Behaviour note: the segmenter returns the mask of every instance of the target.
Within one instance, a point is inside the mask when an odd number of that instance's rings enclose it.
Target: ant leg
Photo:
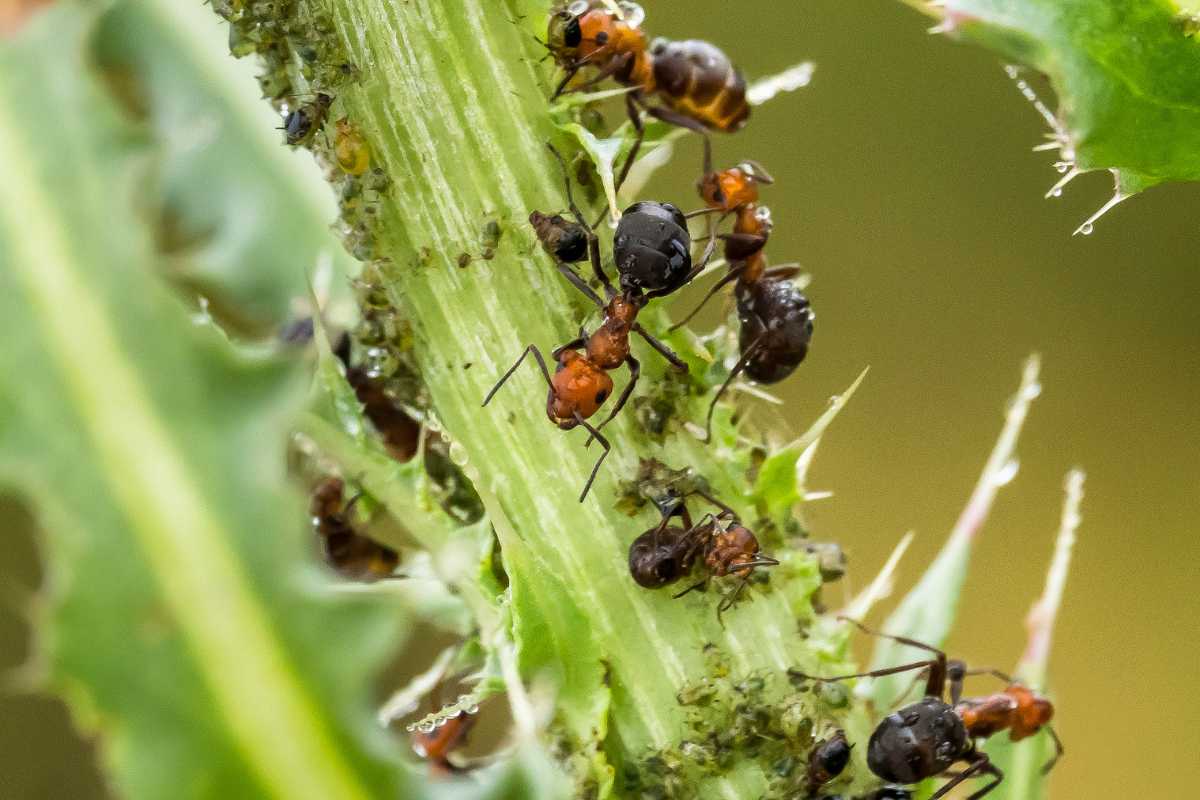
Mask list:
[[[988,758],[985,754],[975,753],[971,764],[943,786],[928,799],[937,800],[943,797],[959,784],[971,777],[982,774],[992,775],[996,779],[983,788],[969,795],[965,800],[978,800],[991,792],[1003,781],[1004,775]]]
[[[641,111],[634,94],[630,93],[626,97],[626,107],[628,116],[636,132],[635,140],[624,162],[618,177],[614,185],[614,191],[619,192],[631,168],[643,142],[645,134],[644,125],[641,119]]]
[[[703,590],[707,585],[709,579],[706,577],[705,579],[690,586],[686,589],[673,595],[671,599],[678,599],[695,590]]]
[[[630,372],[630,379],[607,418],[596,427],[597,431],[601,429],[609,423],[620,411],[629,399],[640,376],[640,363],[632,355],[626,356],[626,363]],[[590,436],[585,445],[585,447],[589,446],[592,440]]]
[[[704,442],[708,443],[711,439],[711,424],[716,405],[736,377],[743,371],[750,360],[756,353],[765,336],[766,328],[764,324],[764,333],[757,337],[736,362],[728,377],[722,384],[709,406],[706,418]]]
[[[802,268],[800,264],[796,263],[790,263],[777,266],[767,270],[763,274],[764,278],[776,280],[784,280],[792,278],[798,275],[802,272]]]
[[[640,323],[634,323],[633,330],[641,336],[646,342],[649,345],[666,359],[676,369],[684,373],[688,372],[688,367],[672,350],[644,329]]]
[[[550,99],[551,102],[557,99],[564,91],[566,87],[579,71],[582,67],[586,65],[586,59],[583,59],[565,70],[565,74],[560,81]]]
[[[703,139],[704,154],[703,159],[703,175],[711,174],[712,170],[711,138],[707,127],[700,122],[673,110],[659,106],[647,108],[649,114],[664,122],[688,129],[699,134]]]
[[[898,674],[910,671],[930,668],[939,662],[932,660],[925,660],[867,672],[827,677],[811,675],[794,670],[790,671],[794,674],[804,678],[821,682],[838,682],[851,679],[884,677],[889,675]]]
[[[941,650],[925,643],[910,638],[892,635],[875,630],[850,617],[838,615],[837,619],[852,624],[865,634],[888,639],[935,654],[939,660],[945,660],[945,653]]]
[[[964,670],[964,676],[990,675],[1010,685],[1021,684],[1018,680],[1006,673],[997,669],[989,667],[979,667]]]
[[[736,520],[738,517],[737,513],[729,506],[716,498],[707,492],[700,490],[695,490],[691,493],[698,495]]]
[[[583,502],[587,495],[595,479],[601,465],[611,450],[611,446],[607,439],[593,426],[589,423],[576,410],[574,417],[577,423],[589,431],[592,437],[596,439],[604,449],[604,451],[597,460],[585,485],[579,498],[579,502]]]
[[[1051,736],[1055,749],[1055,754],[1045,763],[1041,769],[1041,774],[1046,775],[1051,771],[1061,757],[1065,754],[1065,750],[1060,738],[1054,728],[1049,724],[1044,726],[1047,733]]]
[[[838,619],[851,623],[864,633],[881,638],[885,638],[899,643],[935,654],[937,658],[930,662],[930,671],[926,686],[925,696],[942,698],[945,689],[948,675],[951,679],[951,692],[961,694],[961,675],[964,670],[961,661],[948,662],[946,655],[942,650],[911,638],[891,635],[868,628],[859,621],[839,615]]]
[[[570,265],[563,262],[558,262],[557,267],[561,274],[577,289],[586,296],[599,307],[604,308],[606,304],[601,299],[582,278]]]
[[[583,346],[586,342],[586,337],[581,329],[581,336],[569,342],[559,346],[554,349],[551,354],[553,359],[557,361],[561,353],[568,350],[574,350]]]
[[[522,353],[520,357],[513,364],[501,377],[489,392],[481,405],[486,407],[496,393],[517,369],[528,354],[533,353],[540,366],[545,377],[546,377],[547,383],[551,383],[550,377],[543,358],[536,345],[530,344]]]
[[[603,268],[599,248],[599,240],[593,229],[584,218],[574,199],[570,178],[564,158],[550,142],[546,145],[558,162],[564,178],[565,192],[568,202],[568,208],[578,224],[584,229],[588,242],[589,257],[594,273],[601,282],[610,296],[617,294],[615,289]],[[605,303],[597,301],[602,307]]]
[[[729,272],[713,285],[708,291],[697,306],[681,320],[667,329],[669,333],[688,323],[720,289],[737,279],[744,269],[746,263],[742,262],[730,268]]]

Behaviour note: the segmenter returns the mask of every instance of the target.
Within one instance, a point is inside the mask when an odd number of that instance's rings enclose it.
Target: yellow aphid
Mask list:
[[[370,149],[364,138],[350,122],[347,117],[336,121],[336,137],[334,147],[334,151],[339,167],[348,174],[357,176],[362,174],[368,169],[370,162]]]

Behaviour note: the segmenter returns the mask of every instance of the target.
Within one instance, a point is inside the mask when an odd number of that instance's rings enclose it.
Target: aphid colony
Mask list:
[[[763,167],[750,159],[724,170],[713,170],[709,131],[734,132],[749,116],[745,81],[722,51],[704,41],[649,41],[640,27],[645,15],[634,2],[575,0],[552,11],[545,44],[563,74],[553,95],[587,89],[609,78],[630,89],[623,98],[636,135],[615,184],[623,183],[644,139],[643,113],[702,135],[704,147],[703,171],[697,184],[703,208],[687,214],[669,202],[642,201],[631,204],[616,223],[611,251],[616,283],[606,269],[599,236],[576,205],[566,162],[552,144],[547,146],[563,172],[568,215],[532,210],[528,223],[560,274],[602,314],[598,325],[545,353],[531,342],[482,400],[485,407],[531,354],[547,387],[545,416],[562,431],[583,428],[601,451],[581,489],[580,503],[587,497],[612,446],[603,430],[629,402],[642,373],[630,345],[634,333],[683,377],[688,365],[638,320],[649,302],[674,294],[705,270],[720,240],[727,269],[695,309],[670,330],[684,324],[722,288],[732,283],[738,323],[738,358],[708,404],[703,441],[710,441],[715,405],[741,375],[763,385],[783,381],[805,360],[813,332],[813,314],[807,298],[792,280],[800,273],[797,264],[769,265],[765,251],[773,226],[770,210],[759,202],[759,188],[774,181]],[[929,652],[933,658],[865,673],[824,678],[792,671],[793,679],[824,683],[922,670],[927,674],[924,699],[885,716],[867,743],[867,764],[883,783],[858,800],[911,799],[910,785],[943,774],[950,779],[931,797],[937,800],[971,777],[992,778],[968,799],[983,798],[1004,778],[977,746],[979,741],[1007,730],[1014,742],[1046,730],[1061,755],[1062,747],[1049,724],[1054,709],[1049,700],[995,670],[970,670],[929,645],[901,637],[886,637]],[[716,606],[717,619],[732,606],[757,570],[780,564],[761,550],[758,537],[695,473],[644,460],[637,487],[659,512],[659,522],[631,540],[627,558],[629,580],[650,591],[687,582],[677,598],[729,576],[738,581]],[[370,539],[353,518],[358,495],[346,501],[344,480],[329,476],[315,485],[311,503],[312,521],[329,563],[346,578],[371,581],[392,577],[400,561],[397,552]],[[366,370],[352,364],[347,338],[335,349],[366,415],[394,459],[406,461],[421,447],[420,427]],[[844,772],[855,746],[839,728],[815,743],[801,762],[798,797],[841,799],[821,792]],[[458,769],[448,757],[473,724],[472,711],[416,736],[414,746],[436,775]],[[288,145],[306,145],[324,130],[335,98],[323,92],[289,109],[282,127]],[[333,159],[351,182],[371,168],[370,149],[359,131],[344,117],[334,123]],[[963,679],[984,672],[1006,681],[1002,693],[963,698]],[[695,259],[688,219],[705,214],[710,220],[705,248]],[[481,259],[491,260],[502,229],[496,221],[485,227]],[[627,367],[628,380],[602,421],[592,421],[614,394],[613,372]],[[829,568],[840,576],[841,552],[834,546]],[[700,500],[714,509],[695,519],[692,506]],[[576,270],[587,261],[590,277]],[[463,253],[460,267],[474,259]]]

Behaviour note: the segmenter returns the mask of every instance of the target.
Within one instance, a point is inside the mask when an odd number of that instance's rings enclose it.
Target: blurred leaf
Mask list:
[[[337,278],[348,275],[354,264],[329,227],[337,214],[334,197],[309,153],[284,147],[280,117],[260,98],[255,59],[234,60],[228,53],[228,26],[199,3],[164,0],[120,0],[102,18],[95,37],[98,57],[111,81],[145,113],[160,158],[147,195],[162,208],[152,208],[158,236],[173,249],[172,274],[211,298],[221,317],[232,316],[238,325],[258,334],[280,325],[290,314],[293,302],[306,297],[306,277],[321,258],[333,259]],[[345,293],[345,280],[334,280],[332,286]]]
[[[1047,668],[1054,625],[1061,602],[1080,519],[1080,511],[1083,495],[1084,473],[1077,469],[1069,472],[1064,483],[1065,499],[1054,554],[1047,576],[1043,594],[1031,608],[1026,620],[1028,644],[1015,672],[1015,677],[1027,685],[1042,691],[1046,688]],[[1048,733],[1042,733],[1024,742],[1014,743],[1006,736],[997,736],[986,743],[986,752],[1005,774],[1006,780],[996,791],[997,800],[1042,800],[1046,795],[1046,778],[1041,771],[1055,753],[1054,741]]]
[[[1064,161],[1073,171],[1114,170],[1118,200],[1163,182],[1200,180],[1200,43],[1187,35],[1187,21],[1171,2],[1138,0],[949,0],[936,4],[905,0],[943,20],[935,30],[984,45],[1047,76],[1059,98],[1058,114],[1047,116]],[[1089,233],[1094,216],[1078,232]]]
[[[125,123],[96,79],[84,52],[95,14],[66,1],[44,12],[16,38],[0,43],[0,159],[7,167],[0,189],[0,332],[7,344],[0,352],[0,479],[30,497],[46,532],[48,595],[37,643],[50,685],[66,696],[81,723],[105,735],[104,759],[124,797],[373,798],[395,796],[405,787],[394,746],[372,720],[368,695],[373,674],[396,646],[399,618],[386,593],[332,593],[315,571],[302,570],[311,550],[300,499],[285,486],[285,429],[304,396],[303,377],[276,358],[239,353],[211,324],[195,324],[158,277],[151,236],[135,213],[144,145]]]
[[[596,788],[598,798],[608,797],[612,791],[613,768],[607,763],[602,746],[608,730],[608,714],[611,701],[607,662],[593,635],[591,619],[561,586],[560,579],[542,566],[524,543],[505,541],[502,551],[506,570],[512,578],[511,595],[514,640],[522,674],[549,681],[557,692],[557,708],[568,738],[565,743],[571,768]]]
[[[614,222],[622,216],[617,204],[614,167],[619,155],[626,148],[627,142],[625,137],[615,135],[609,138],[598,138],[580,124],[572,122],[560,125],[560,129],[572,135],[579,143],[591,159],[603,186],[608,203],[611,217]]]
[[[1032,401],[1041,393],[1038,378],[1040,360],[1034,355],[1025,362],[1020,387],[1009,404],[1004,426],[969,501],[942,549],[916,585],[887,619],[881,630],[892,635],[912,638],[938,648],[945,642],[956,616],[958,602],[969,565],[973,543],[988,515],[998,490],[1015,477],[1017,464],[1014,458],[1015,446]],[[928,654],[881,637],[876,643],[870,669],[877,669],[917,660]],[[912,675],[897,675],[873,680],[870,691],[877,708],[890,708],[912,683]]]

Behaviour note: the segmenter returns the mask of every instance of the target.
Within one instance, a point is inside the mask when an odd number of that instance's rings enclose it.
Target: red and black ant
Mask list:
[[[429,732],[417,731],[412,736],[412,746],[415,753],[429,763],[431,775],[444,776],[464,771],[464,769],[451,761],[449,757],[452,751],[464,744],[467,736],[477,719],[476,715],[461,711],[456,715],[441,722]]]
[[[362,495],[357,495],[348,502],[344,501],[344,483],[339,477],[327,477],[313,489],[310,505],[313,526],[322,541],[327,562],[344,577],[352,580],[375,581],[391,577],[399,563],[399,555],[392,549],[358,533],[350,520],[350,515],[355,504]]]
[[[711,171],[710,129],[733,133],[744,125],[750,113],[745,80],[725,53],[710,43],[697,40],[673,41],[658,39],[648,45],[646,35],[640,28],[645,13],[636,3],[621,1],[616,12],[605,0],[574,0],[554,10],[549,21],[546,47],[565,73],[553,96],[558,97],[580,70],[588,66],[597,72],[582,88],[587,88],[609,77],[633,90],[626,95],[627,112],[637,135],[616,182],[618,189],[628,173],[644,138],[641,110],[664,122],[700,133],[704,143],[704,173]],[[651,106],[646,103],[651,96],[657,96],[663,105]]]
[[[710,210],[736,215],[733,233],[723,235],[729,270],[708,292],[697,307],[671,329],[676,328],[690,320],[721,287],[734,281],[739,321],[739,359],[711,401],[706,417],[705,442],[711,438],[712,417],[717,403],[734,380],[743,372],[758,383],[774,384],[788,377],[805,358],[812,337],[814,316],[807,298],[791,280],[800,271],[797,265],[783,265],[768,269],[764,249],[772,228],[769,208],[758,204],[758,184],[770,184],[772,180],[762,167],[751,161],[731,168],[706,174],[699,183],[700,194]]]
[[[640,363],[630,352],[629,333],[636,333],[680,371],[688,369],[673,351],[643,329],[636,317],[649,300],[669,293],[703,268],[703,263],[693,268],[690,255],[691,240],[683,214],[668,203],[638,203],[628,209],[618,225],[614,248],[623,289],[617,290],[602,267],[597,234],[586,223],[573,198],[565,163],[555,148],[549,147],[565,173],[567,201],[575,222],[536,212],[529,217],[544,247],[554,258],[561,274],[605,313],[602,323],[590,335],[581,329],[579,337],[554,349],[550,355],[557,365],[552,376],[538,347],[531,343],[485,397],[485,407],[528,355],[533,354],[548,385],[546,412],[549,419],[564,431],[583,426],[603,449],[581,493],[580,502],[585,498],[611,446],[600,432],[626,404],[640,376]],[[631,376],[609,416],[597,426],[587,422],[612,394],[613,382],[608,373],[626,364]],[[594,272],[606,291],[607,301],[600,298],[566,260],[583,261],[584,254],[577,241],[581,233],[586,243],[586,252]]]
[[[830,737],[817,743],[809,754],[806,772],[807,791],[810,796],[814,795],[820,787],[832,781],[842,773],[849,762],[853,745],[849,743],[843,731],[839,729]]]
[[[1054,710],[1051,701],[1017,682],[1003,673],[992,669],[967,669],[963,661],[947,659],[945,652],[913,639],[876,632],[853,620],[846,619],[867,634],[882,637],[934,654],[935,658],[858,674],[830,677],[802,676],[821,681],[838,681],[864,677],[879,677],[920,670],[928,672],[924,699],[891,714],[881,721],[869,741],[867,759],[872,772],[889,783],[913,784],[946,772],[959,760],[968,765],[929,798],[939,799],[968,778],[987,775],[995,779],[966,799],[977,800],[992,792],[1003,780],[1003,774],[977,747],[977,741],[1006,730],[1014,742],[1046,730],[1053,740],[1057,752],[1041,769],[1045,775],[1063,753],[1062,744],[1050,723]],[[1003,692],[976,698],[962,698],[964,677],[979,674],[991,674],[1009,684]],[[944,700],[948,682],[950,703]]]
[[[753,532],[741,524],[733,509],[705,492],[694,489],[691,494],[699,495],[722,510],[716,515],[708,514],[698,524],[694,524],[686,505],[686,497],[680,497],[676,503],[662,507],[662,520],[658,525],[642,533],[631,543],[628,559],[630,574],[641,587],[655,589],[674,583],[690,574],[699,559],[706,573],[704,579],[673,596],[678,598],[694,590],[705,588],[710,579],[738,573],[743,577],[736,589],[722,600],[717,609],[718,617],[733,605],[755,568],[778,565],[779,561],[761,553],[757,539]],[[670,525],[677,516],[683,525]]]
[[[420,424],[392,400],[386,392],[382,381],[371,377],[363,367],[352,365],[350,356],[351,342],[348,334],[342,334],[333,350],[334,354],[343,364],[347,381],[353,389],[366,417],[378,432],[388,453],[399,462],[407,462],[416,455],[420,439]]]

